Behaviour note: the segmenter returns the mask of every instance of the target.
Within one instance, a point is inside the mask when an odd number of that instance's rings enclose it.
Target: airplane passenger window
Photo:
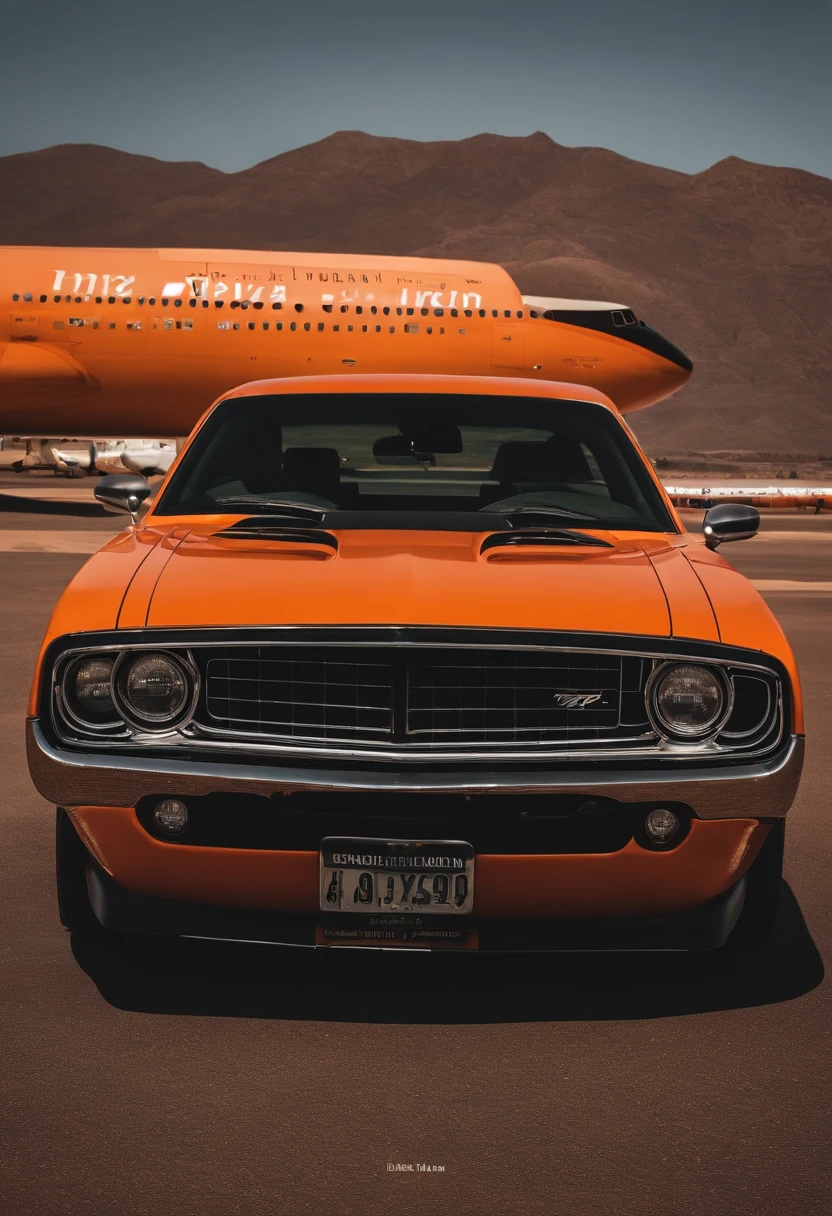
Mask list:
[[[317,331],[320,332],[324,331],[325,327],[324,323],[320,322],[318,323],[317,324]]]
[[[304,330],[306,331],[310,331],[311,327],[311,323],[310,322],[306,322],[305,324],[304,322]]]
[[[299,313],[303,311],[304,307],[305,306],[301,303],[296,303],[294,307],[295,307],[295,311]]]
[[[47,296],[45,295],[41,295],[40,298],[40,303],[44,303],[47,302]]]
[[[23,294],[23,302],[33,302],[33,295],[30,291]]]
[[[248,328],[251,332],[252,331],[256,328],[256,323],[254,322],[249,322],[248,324]]]
[[[19,302],[20,300],[20,293],[13,293],[12,297],[12,301],[15,302]]]
[[[270,327],[270,323],[268,321],[264,321],[263,323],[262,321],[262,328],[264,331],[268,331]]]
[[[296,322],[292,321],[290,325],[290,330],[294,332],[297,328]]]

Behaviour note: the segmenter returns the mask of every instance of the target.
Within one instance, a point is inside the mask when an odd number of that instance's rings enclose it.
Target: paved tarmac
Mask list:
[[[832,517],[779,516],[765,519],[763,536],[723,551],[754,579],[796,582],[801,590],[765,592],[798,652],[807,700],[808,766],[788,824],[785,903],[774,945],[756,957],[639,955],[492,957],[351,952],[318,953],[198,942],[131,942],[114,953],[73,944],[57,922],[52,856],[55,811],[31,787],[23,751],[23,715],[36,650],[52,604],[84,559],[83,553],[1,552],[0,740],[4,785],[0,960],[0,1211],[18,1216],[332,1216],[423,1211],[451,1216],[768,1216],[817,1216],[830,1210],[832,1106],[831,999],[822,961],[832,950],[828,738],[832,729],[832,595],[806,585],[832,582]],[[84,502],[9,508],[0,484],[0,532],[115,532],[121,521]],[[390,1171],[396,1165],[442,1166],[442,1171]]]

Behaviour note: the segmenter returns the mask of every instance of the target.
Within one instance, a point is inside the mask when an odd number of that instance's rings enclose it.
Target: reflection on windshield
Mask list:
[[[448,517],[550,509],[595,523],[657,530],[674,530],[654,482],[617,419],[604,407],[578,402],[493,395],[355,394],[236,398],[219,405],[199,433],[155,509],[155,515],[259,512],[273,503],[296,504],[299,515],[311,516],[315,510],[337,513],[347,527],[351,513],[386,513],[441,512]]]

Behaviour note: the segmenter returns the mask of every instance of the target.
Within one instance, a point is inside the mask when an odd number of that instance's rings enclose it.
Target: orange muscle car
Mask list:
[[[715,550],[721,542],[754,535],[759,515],[748,505],[724,504],[707,513],[703,541],[687,532],[615,406],[597,389],[538,380],[460,376],[347,374],[253,382],[224,395],[199,423],[140,523],[135,518],[151,487],[136,475],[107,476],[96,487],[99,499],[131,512],[134,523],[97,553],[71,582],[53,613],[35,675],[27,727],[30,770],[40,792],[57,806],[57,875],[61,920],[72,932],[108,938],[128,932],[245,939],[298,944],[501,950],[753,947],[771,934],[780,893],[785,819],[798,785],[804,751],[799,679],[790,647],[763,599]]]

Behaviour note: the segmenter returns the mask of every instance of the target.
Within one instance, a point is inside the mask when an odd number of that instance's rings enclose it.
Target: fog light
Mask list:
[[[158,803],[154,811],[154,817],[158,826],[164,831],[173,835],[181,833],[187,824],[188,814],[187,807],[181,801],[174,799],[167,799]]]
[[[645,829],[650,841],[661,844],[667,843],[675,837],[680,827],[680,819],[671,811],[664,808],[655,808],[648,813],[645,820]]]

